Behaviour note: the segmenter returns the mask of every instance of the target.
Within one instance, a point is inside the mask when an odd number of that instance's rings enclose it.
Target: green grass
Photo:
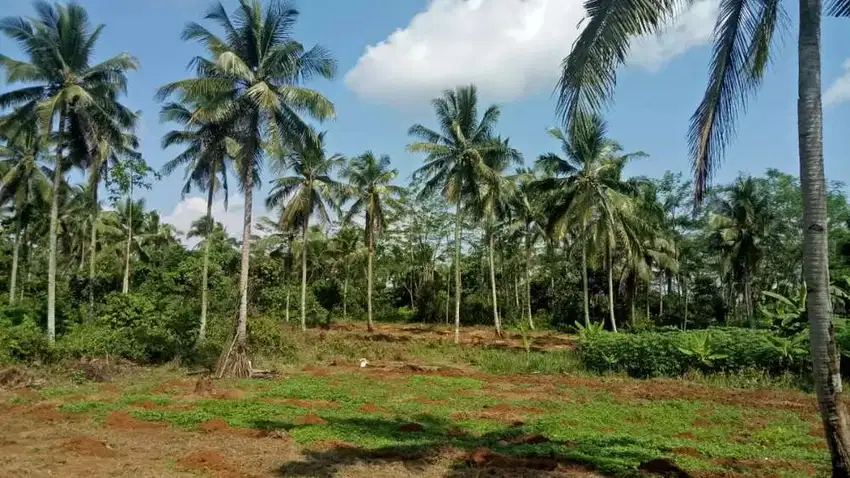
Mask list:
[[[601,472],[614,475],[634,475],[640,462],[666,456],[688,470],[734,470],[751,460],[778,464],[769,472],[790,477],[811,475],[781,463],[810,466],[824,475],[828,469],[828,453],[815,445],[822,440],[808,434],[816,418],[788,411],[730,406],[696,400],[625,400],[601,389],[560,383],[544,392],[534,383],[481,378],[401,374],[385,376],[354,372],[327,376],[296,374],[274,381],[217,382],[217,388],[236,387],[245,393],[238,399],[193,398],[190,410],[168,409],[174,398],[166,394],[152,392],[158,382],[134,383],[131,391],[114,400],[75,400],[76,394],[55,394],[68,397],[61,410],[69,412],[89,412],[101,417],[110,410],[122,410],[141,420],[165,421],[192,431],[208,419],[222,418],[232,427],[285,430],[297,443],[307,446],[318,441],[344,441],[365,450],[435,450],[446,444],[468,451],[484,445],[501,453],[551,455],[591,465]],[[541,433],[552,441],[542,444],[507,446],[499,444],[501,439],[523,433]],[[310,408],[284,402],[288,399],[332,401]],[[425,427],[421,433],[400,432],[399,425],[413,421]],[[299,424],[299,419],[312,412],[326,421],[320,424]],[[133,405],[145,400],[163,406],[148,410]],[[384,410],[370,414],[360,409],[369,403]],[[520,426],[511,426],[514,418],[525,422]]]

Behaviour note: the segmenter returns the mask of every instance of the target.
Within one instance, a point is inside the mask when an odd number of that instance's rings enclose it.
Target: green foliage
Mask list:
[[[44,332],[30,317],[24,317],[15,324],[10,318],[0,317],[0,363],[5,363],[13,361],[30,362],[45,361],[52,357],[51,351]]]
[[[585,367],[596,372],[622,372],[635,377],[681,376],[693,370],[709,373],[734,373],[757,368],[775,376],[788,372],[801,373],[808,369],[809,365],[805,335],[787,339],[767,331],[745,329],[715,328],[706,330],[693,331],[649,332],[630,334],[619,334],[604,332],[590,336],[581,336],[578,354]]]

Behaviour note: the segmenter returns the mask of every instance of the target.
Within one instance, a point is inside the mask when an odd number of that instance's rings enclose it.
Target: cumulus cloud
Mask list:
[[[431,0],[426,10],[414,16],[407,27],[397,30],[384,40],[367,48],[354,67],[345,76],[346,85],[363,98],[398,104],[416,104],[433,97],[444,89],[461,84],[475,83],[486,94],[496,100],[512,100],[542,89],[550,89],[554,86],[561,62],[578,35],[581,21],[585,14],[582,0]],[[661,35],[638,39],[632,50],[631,62],[655,70],[665,62],[710,39],[717,11],[718,0],[697,0],[691,8],[677,17]]]
[[[823,100],[824,106],[833,106],[848,100],[850,100],[850,58],[843,63],[843,74],[829,86],[823,96]]]
[[[162,222],[170,224],[183,233],[188,233],[193,222],[206,214],[206,199],[202,197],[188,196],[178,203],[171,212],[161,217]],[[244,199],[241,195],[229,198],[228,209],[224,208],[223,199],[219,199],[213,203],[212,213],[215,220],[221,223],[230,236],[241,239],[242,225],[244,210]],[[184,238],[184,243],[190,246],[194,246],[199,242],[198,238]]]

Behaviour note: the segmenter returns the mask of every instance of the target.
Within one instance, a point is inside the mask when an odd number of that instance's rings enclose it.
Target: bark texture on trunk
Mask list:
[[[301,274],[302,272],[301,281],[301,308],[300,323],[302,331],[306,331],[306,298],[307,276],[307,234],[309,226],[309,216],[306,216],[303,223],[302,238],[302,255]]]
[[[16,291],[19,257],[22,235],[22,226],[21,221],[19,218],[16,222],[16,230],[13,251],[10,282],[9,303],[10,305],[14,305],[16,298]]]
[[[203,266],[202,270],[201,299],[201,311],[199,329],[199,335],[198,339],[200,343],[205,339],[205,335],[207,323],[208,297],[208,280],[209,262],[210,244],[212,235],[214,228],[214,224],[212,218],[212,207],[214,187],[210,183],[208,192],[206,216],[208,229],[206,233],[204,248]]]
[[[498,308],[498,301],[495,276],[494,244],[494,235],[491,228],[488,228],[489,258],[490,278],[492,298],[493,304],[492,302],[495,329],[498,336],[502,336],[502,331]]]
[[[56,285],[57,247],[58,225],[58,198],[61,187],[64,174],[62,170],[63,154],[64,144],[57,144],[56,158],[56,162],[54,170],[53,195],[51,202],[49,230],[49,252],[48,275],[47,310],[47,331],[48,341],[52,344],[55,340],[56,325],[55,320]],[[64,132],[66,124],[66,112],[64,109],[60,112],[59,127],[58,131],[61,136]],[[46,135],[50,136],[49,127]]]
[[[814,381],[826,439],[831,454],[833,477],[850,477],[850,432],[845,405],[842,400],[842,386],[839,357],[835,339],[835,327],[831,315],[829,288],[826,185],[823,162],[820,37],[822,4],[820,0],[800,0],[799,62],[798,125],[801,182],[804,211],[804,269],[807,288],[807,313],[810,323],[810,334]]]
[[[455,265],[455,316],[454,339],[455,344],[460,343],[460,316],[461,294],[460,251],[461,247],[460,240],[461,218],[461,202],[459,198],[456,207],[455,236],[454,267]]]
[[[585,239],[582,239],[583,242],[582,247],[582,274],[583,296],[584,315],[585,327],[589,326],[590,322],[589,305],[588,280],[587,267],[587,244]]]
[[[606,248],[608,267],[608,286],[609,306],[610,320],[613,332],[617,332],[617,326],[615,317],[614,300],[613,273],[613,258],[611,245],[609,240]]]

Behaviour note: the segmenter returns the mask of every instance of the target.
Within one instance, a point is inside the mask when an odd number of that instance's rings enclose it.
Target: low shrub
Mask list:
[[[585,368],[598,372],[623,372],[634,377],[679,376],[695,371],[705,374],[722,373],[735,373],[747,370],[761,370],[774,377],[788,372],[803,373],[809,366],[807,341],[804,336],[793,338],[783,338],[765,330],[712,328],[704,330],[632,333],[619,334],[608,332],[581,335],[578,350],[579,356]]]
[[[44,361],[49,359],[52,354],[44,331],[29,317],[23,317],[16,323],[9,318],[1,317],[0,322],[0,363],[7,363],[15,361],[28,362]]]

